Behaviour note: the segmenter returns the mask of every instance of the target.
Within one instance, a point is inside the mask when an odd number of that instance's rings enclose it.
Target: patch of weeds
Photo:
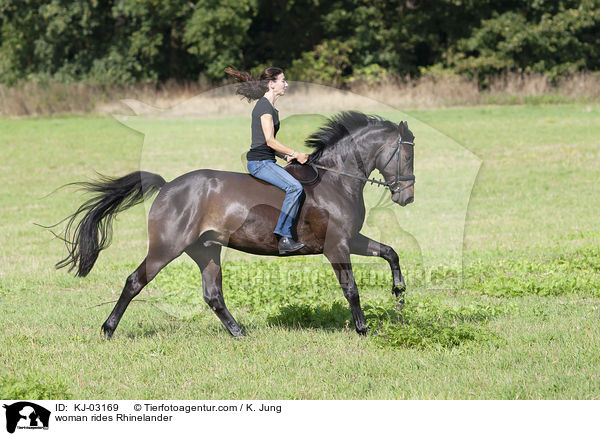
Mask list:
[[[223,284],[225,300],[230,309],[244,309],[255,318],[259,318],[267,323],[295,328],[353,329],[353,321],[347,302],[343,297],[340,286],[329,265],[291,261],[272,262],[260,260],[253,262],[230,262],[223,265]],[[381,345],[395,347],[424,348],[431,346],[454,347],[467,342],[477,342],[486,340],[493,336],[485,324],[488,320],[497,316],[499,310],[496,306],[476,305],[451,306],[436,298],[410,297],[400,317],[392,309],[395,300],[389,295],[362,301],[370,331],[376,330],[378,334],[373,336],[375,342]],[[191,313],[192,318],[198,310],[204,311],[206,306],[202,296],[198,272],[195,265],[179,264],[168,268],[154,283],[154,288],[161,289],[157,294],[150,293],[150,301],[157,303],[173,314]],[[391,284],[391,274],[387,269],[369,271],[366,267],[358,265],[355,271],[359,287],[387,289]]]
[[[484,304],[472,304],[461,306],[450,306],[437,299],[430,297],[408,298],[400,315],[391,309],[382,309],[386,306],[391,308],[391,302],[375,305],[377,306],[365,305],[365,311],[369,327],[374,333],[372,337],[373,341],[380,346],[394,348],[412,348],[423,349],[433,347],[451,348],[461,346],[467,343],[478,343],[492,341],[496,341],[500,338],[486,326],[487,321],[501,314],[505,313],[507,309]]]
[[[224,296],[227,306],[232,310],[243,308],[253,317],[257,317],[267,323],[292,327],[337,329],[346,327],[349,321],[353,326],[352,316],[339,284],[330,265],[307,260],[291,261],[282,260],[275,262],[262,260],[251,262],[240,261],[224,263],[222,270]],[[194,264],[181,264],[171,265],[161,272],[149,287],[148,295],[142,298],[157,305],[160,309],[181,320],[193,318],[202,312],[209,312],[202,295],[200,273]],[[391,287],[392,278],[389,269],[370,269],[365,266],[357,265],[355,275],[359,289],[374,288],[385,290]]]
[[[12,399],[35,400],[45,400],[68,399],[72,399],[72,394],[69,393],[68,388],[63,382],[48,378],[44,378],[38,375],[29,373],[21,374],[17,377],[6,372],[0,374],[0,398]]]
[[[553,296],[568,294],[574,294],[600,298],[600,247],[591,247],[557,257],[536,262],[528,259],[505,260],[492,264],[479,261],[465,266],[464,287],[482,294],[503,297],[508,297],[528,295]]]
[[[298,304],[327,303],[341,295],[339,285],[331,269],[319,264],[303,262],[276,262],[261,261],[249,263],[243,262],[226,265],[223,270],[223,286],[227,296],[227,300],[237,305],[255,309],[260,309],[267,306],[280,306]]]
[[[343,299],[340,287],[330,268],[315,267],[314,263],[300,262],[271,262],[261,260],[254,262],[236,262],[226,263],[222,269],[224,297],[229,308],[243,307],[256,314],[261,314],[275,318],[282,307],[298,307],[328,305],[337,300]],[[202,294],[200,275],[195,265],[179,264],[165,269],[152,283],[151,289],[161,291],[157,293],[150,291],[149,301],[174,306],[194,307],[199,305],[206,306]]]
[[[401,327],[387,328],[374,337],[376,343],[385,347],[396,348],[414,348],[425,349],[436,345],[445,348],[450,348],[462,345],[466,342],[480,340],[482,336],[480,327],[464,324],[453,326],[435,324],[428,322],[416,322]]]

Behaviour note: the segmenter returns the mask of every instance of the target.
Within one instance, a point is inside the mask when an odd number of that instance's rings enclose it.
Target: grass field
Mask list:
[[[279,260],[228,252],[224,257],[225,302],[250,336],[233,340],[202,300],[199,273],[187,258],[171,263],[131,304],[111,341],[104,341],[99,332],[127,277],[146,254],[145,208],[140,206],[118,215],[112,246],[101,255],[92,273],[82,280],[52,266],[66,254],[61,242],[33,223],[52,224],[71,213],[86,197],[67,188],[48,195],[62,184],[92,178],[95,172],[118,176],[141,168],[159,172],[168,180],[188,170],[207,166],[239,170],[248,132],[247,119],[238,117],[198,120],[170,119],[132,120],[127,124],[145,132],[147,138],[113,119],[92,116],[0,120],[1,169],[0,296],[0,398],[55,399],[219,399],[242,398],[283,399],[600,399],[600,239],[598,177],[600,170],[600,105],[560,105],[552,106],[515,106],[413,111],[403,115],[417,136],[416,195],[414,206],[375,214],[364,232],[396,247],[408,284],[407,302],[401,315],[392,311],[391,276],[384,260],[356,258],[355,271],[365,313],[374,334],[360,338],[352,329],[351,315],[330,266],[320,257]],[[414,219],[436,171],[430,154],[443,141],[464,146],[482,162],[470,198],[461,239],[465,265],[440,271],[435,285],[420,279],[428,260],[441,260],[447,247],[442,243],[424,249],[413,236],[440,228],[449,218],[443,215]],[[297,146],[322,121],[321,117],[291,119],[282,129],[282,139]],[[375,208],[383,193],[370,185],[366,191],[368,207]],[[387,234],[389,213],[402,225]],[[441,166],[454,167],[452,156],[441,156]],[[398,113],[391,111],[379,114],[399,122]]]

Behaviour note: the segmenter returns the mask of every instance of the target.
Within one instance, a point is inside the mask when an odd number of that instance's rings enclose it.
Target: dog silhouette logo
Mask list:
[[[17,428],[22,429],[48,429],[51,412],[43,407],[30,402],[18,402],[11,405],[2,405],[6,410],[6,426],[8,433],[14,433]]]

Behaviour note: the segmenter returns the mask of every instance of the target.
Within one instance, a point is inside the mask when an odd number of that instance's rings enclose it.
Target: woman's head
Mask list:
[[[277,79],[279,75],[284,73],[283,69],[276,67],[268,67],[260,74],[259,79],[260,80],[277,80]]]
[[[283,70],[280,68],[273,67],[265,70],[261,76],[261,78],[264,74],[266,78],[267,76],[266,72],[269,70],[276,70],[274,71],[269,71],[268,75],[269,79],[263,79],[268,81],[267,85],[268,87],[268,91],[271,91],[275,97],[283,95],[288,86]]]
[[[252,77],[250,73],[240,71],[227,67],[225,72],[234,77],[239,83],[236,93],[241,95],[251,101],[263,97],[266,92],[272,89],[279,95],[283,95],[287,86],[283,69],[276,67],[270,67],[265,69],[257,79]]]

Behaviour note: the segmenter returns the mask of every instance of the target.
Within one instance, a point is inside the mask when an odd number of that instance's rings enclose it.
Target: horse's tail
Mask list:
[[[97,195],[82,204],[75,213],[66,218],[67,222],[64,232],[64,237],[59,237],[65,242],[68,252],[68,256],[56,264],[56,269],[68,266],[70,271],[77,269],[75,276],[84,277],[89,273],[98,257],[100,251],[108,247],[111,243],[112,231],[112,221],[118,213],[140,203],[159,190],[167,182],[159,175],[142,171],[137,171],[120,178],[112,178],[103,176],[96,182],[90,182],[74,183],[87,191],[97,193]]]

